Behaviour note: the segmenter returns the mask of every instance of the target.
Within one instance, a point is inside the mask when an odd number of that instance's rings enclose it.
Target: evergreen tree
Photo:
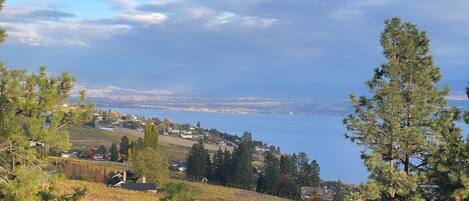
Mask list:
[[[145,146],[144,140],[143,140],[140,136],[134,144],[133,147],[135,152],[141,150],[143,150]]]
[[[212,180],[218,183],[223,184],[224,182],[224,175],[225,169],[224,171],[225,165],[224,156],[224,152],[219,148],[215,155],[213,157],[213,173],[211,179]]]
[[[292,178],[286,175],[280,174],[278,180],[278,188],[277,186],[278,192],[278,196],[286,198],[293,200],[299,200],[300,196],[300,190],[296,184],[292,179]]]
[[[159,136],[159,132],[157,127],[154,123],[149,121],[149,122],[146,123],[144,131],[144,141],[145,147],[150,147],[156,150],[157,148],[158,140]]]
[[[130,146],[130,142],[128,137],[126,136],[122,136],[121,141],[119,147],[119,153],[121,153],[123,157],[127,157],[127,153],[128,149]]]
[[[381,42],[387,62],[381,65],[375,72],[374,77],[365,83],[370,91],[371,97],[362,96],[358,98],[352,95],[351,100],[356,112],[343,120],[348,131],[346,137],[364,148],[362,158],[370,173],[369,180],[353,199],[370,200],[421,200],[423,196],[419,188],[425,176],[425,171],[421,169],[427,167],[425,156],[430,156],[435,144],[439,144],[442,137],[447,131],[447,124],[452,122],[443,122],[434,115],[445,109],[446,103],[445,98],[449,90],[445,88],[441,90],[435,86],[440,79],[439,67],[434,66],[429,50],[429,40],[425,32],[421,31],[414,25],[410,23],[402,23],[398,17],[385,21],[385,29],[381,34]]]
[[[77,104],[68,104],[69,96],[73,87],[74,79],[70,74],[65,73],[55,76],[48,75],[44,66],[40,67],[39,72],[35,74],[31,74],[24,70],[6,68],[3,64],[0,64],[0,178],[0,200],[38,200],[47,197],[56,197],[54,189],[55,185],[54,176],[47,172],[47,158],[41,152],[52,147],[66,151],[69,147],[69,138],[66,125],[75,124],[81,124],[85,120],[91,119],[92,106],[84,105],[82,100]],[[29,140],[39,142],[45,145],[40,147],[30,145]],[[6,34],[4,30],[0,28],[0,41],[4,41]],[[79,189],[71,197],[83,196],[84,191]],[[5,2],[0,0],[0,6]]]
[[[107,148],[103,145],[100,145],[97,150],[97,153],[104,154],[108,153],[107,152]]]
[[[233,159],[234,173],[233,183],[238,186],[245,189],[250,189],[251,183],[251,176],[252,172],[251,161],[251,153],[250,149],[246,143],[244,142],[243,141],[235,151],[233,155]]]
[[[281,173],[290,177],[293,177],[294,173],[294,162],[292,156],[288,155],[282,155],[280,161],[280,171],[283,172]]]
[[[231,152],[225,149],[223,159],[223,172],[222,181],[223,185],[227,185],[229,182],[233,180],[234,174],[233,161]]]
[[[208,151],[204,146],[203,141],[199,139],[199,142],[194,144],[189,152],[188,156],[187,161],[186,175],[190,178],[197,179],[195,180],[200,180],[205,177],[208,177],[210,163]]]
[[[312,160],[309,166],[308,175],[309,176],[311,180],[312,186],[319,186],[321,181],[320,176],[320,167],[316,160]]]
[[[266,193],[268,190],[268,188],[265,177],[263,173],[261,173],[258,179],[256,187],[256,192],[262,193]]]
[[[264,189],[265,189],[263,192],[273,195],[277,195],[278,180],[277,182],[279,171],[279,162],[278,160],[272,152],[266,152],[264,163],[264,180],[265,180],[263,185],[265,185]]]
[[[295,176],[296,182],[300,186],[311,186],[313,185],[313,181],[311,175],[311,168],[307,154],[303,152],[301,152],[296,155],[294,155],[295,167],[297,168],[295,172],[296,172]]]
[[[196,125],[196,127],[200,129],[201,128],[201,124],[199,120]]]
[[[116,144],[114,143],[113,142],[110,148],[110,154],[111,152],[110,159],[110,160],[115,162],[119,160],[119,152]]]

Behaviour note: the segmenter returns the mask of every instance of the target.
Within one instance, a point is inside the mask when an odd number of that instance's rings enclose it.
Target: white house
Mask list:
[[[190,135],[181,134],[180,136],[185,139],[192,139],[193,137],[194,136]]]

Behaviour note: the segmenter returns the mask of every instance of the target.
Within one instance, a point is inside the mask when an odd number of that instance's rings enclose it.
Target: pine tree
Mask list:
[[[321,180],[320,175],[320,167],[316,160],[312,160],[309,166],[308,175],[309,176],[311,180],[312,186],[316,186],[316,187],[320,185]]]
[[[110,154],[111,152],[110,159],[110,160],[115,162],[119,160],[119,152],[116,144],[114,143],[113,142],[110,148]]]
[[[296,169],[295,174],[295,179],[299,186],[313,186],[313,182],[311,174],[311,166],[309,162],[309,159],[306,153],[302,152],[301,152],[296,155],[294,155],[294,160]]]
[[[286,175],[280,174],[278,180],[278,188],[277,186],[278,192],[278,196],[286,198],[293,200],[299,200],[300,196],[300,190],[296,184],[292,179],[292,178]]]
[[[107,148],[103,145],[100,145],[97,150],[97,153],[104,154],[108,153],[107,152]]]
[[[262,193],[266,193],[268,190],[266,189],[268,189],[265,177],[263,173],[261,173],[258,179],[256,187],[256,192]]]
[[[223,169],[222,184],[225,185],[226,185],[233,180],[234,174],[233,161],[231,152],[225,149],[224,151],[223,162]]]
[[[266,152],[264,163],[264,182],[265,188],[264,186],[265,191],[263,192],[273,195],[277,195],[278,189],[278,184],[279,166],[279,162],[278,160],[273,153],[269,151],[270,152]]]
[[[119,153],[121,153],[123,157],[127,158],[127,153],[128,149],[130,146],[130,142],[128,137],[126,136],[122,136],[121,141],[119,145]]]
[[[251,176],[252,172],[251,161],[251,154],[250,149],[246,143],[242,142],[239,146],[235,151],[233,155],[234,176],[234,178],[233,182],[235,185],[245,189],[250,189],[251,183]]]
[[[157,126],[152,122],[147,122],[145,126],[144,135],[144,139],[145,147],[150,147],[156,150],[157,148],[158,140],[159,136],[159,132]]]
[[[0,200],[38,200],[47,197],[61,197],[55,195],[54,176],[47,172],[47,158],[42,154],[43,150],[48,150],[52,147],[67,151],[69,147],[69,137],[66,129],[69,124],[81,124],[85,120],[91,119],[92,106],[84,105],[82,100],[77,104],[68,104],[68,100],[75,79],[67,72],[56,76],[47,75],[46,67],[41,66],[38,73],[31,74],[24,70],[6,68],[3,64],[0,64],[0,161]],[[0,29],[0,42],[4,42],[6,35],[5,30]],[[83,196],[84,191],[80,188],[72,196]],[[36,146],[31,146],[29,141],[36,142]],[[0,0],[0,5],[3,6],[4,1]]]
[[[224,156],[224,152],[219,148],[215,155],[213,157],[213,173],[211,179],[212,180],[217,182],[218,183],[223,184],[224,182],[224,175],[225,169],[224,171],[225,165]]]
[[[439,141],[445,126],[434,116],[446,106],[446,102],[444,98],[449,93],[447,88],[440,90],[436,86],[440,78],[439,68],[434,65],[429,50],[429,40],[425,32],[421,31],[414,25],[410,23],[402,23],[398,17],[385,21],[385,29],[381,34],[381,42],[387,62],[376,69],[373,78],[365,83],[370,91],[371,97],[362,96],[358,98],[352,95],[351,100],[356,112],[343,120],[348,131],[346,137],[365,149],[361,157],[370,173],[368,183],[364,185],[356,199],[377,200],[421,200],[423,196],[419,188],[426,171],[421,169],[427,165],[425,156],[432,151],[433,143]]]
[[[202,140],[199,140],[199,142],[194,144],[189,152],[187,160],[187,164],[186,175],[190,178],[198,180],[200,180],[205,177],[208,177],[210,162],[208,152],[209,151],[205,148]]]

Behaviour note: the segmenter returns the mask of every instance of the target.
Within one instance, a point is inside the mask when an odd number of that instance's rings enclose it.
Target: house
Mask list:
[[[308,200],[312,198],[317,197],[321,198],[321,200],[326,201],[332,201],[333,199],[333,191],[327,187],[315,187],[305,186],[301,186],[300,188],[301,192],[301,196],[302,200]]]
[[[29,139],[29,143],[30,147],[44,147],[45,145],[46,144],[42,141],[38,141],[31,139]]]
[[[115,187],[119,187],[126,182],[122,180],[122,178],[116,175],[112,177],[106,181],[106,185],[108,186]]]
[[[208,181],[208,180],[205,176],[203,179],[202,177],[201,183],[207,183]]]
[[[255,151],[260,152],[266,152],[271,150],[265,147],[257,146],[255,146]]]
[[[185,172],[186,171],[186,167],[179,167],[176,169],[180,172]]]
[[[156,183],[122,183],[121,186],[121,188],[137,191],[143,191],[156,193],[157,191],[157,187]]]
[[[102,154],[95,154],[92,156],[93,160],[104,161],[106,158],[106,156]]]
[[[189,135],[181,134],[180,136],[185,139],[191,139],[194,137],[192,135],[188,134]]]
[[[110,178],[111,179],[106,180],[106,185],[108,186],[115,187],[119,187],[123,184],[127,182],[129,177],[131,178],[135,176],[132,172],[128,171],[123,171],[125,172],[115,174],[115,175]]]

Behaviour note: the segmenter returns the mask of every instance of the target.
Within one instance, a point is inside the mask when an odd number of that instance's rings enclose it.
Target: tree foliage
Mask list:
[[[150,147],[145,147],[144,149],[136,153],[132,162],[132,169],[138,174],[146,177],[148,181],[157,182],[159,186],[163,186],[168,179],[169,171],[169,163],[167,158]]]
[[[210,169],[210,163],[211,163],[207,148],[206,150],[205,148],[202,140],[199,140],[199,142],[194,144],[189,152],[187,160],[187,164],[186,175],[190,178],[198,180],[208,177],[208,176]]]
[[[48,150],[52,147],[62,150],[67,150],[69,146],[69,137],[66,128],[67,124],[78,124],[91,117],[92,106],[85,105],[81,102],[77,104],[68,104],[68,99],[75,79],[68,73],[64,73],[58,76],[47,76],[46,69],[43,65],[37,74],[29,74],[24,70],[8,69],[1,63],[0,68],[0,190],[0,197],[18,200],[37,200],[39,191],[45,190],[40,180],[47,180],[51,176],[43,170],[46,163],[44,150]]]
[[[362,158],[370,173],[368,182],[361,188],[360,193],[352,195],[354,200],[421,200],[428,199],[447,200],[442,194],[454,195],[459,184],[449,181],[454,179],[451,174],[460,179],[463,164],[455,165],[465,160],[461,154],[464,143],[461,139],[460,130],[453,124],[457,117],[457,109],[447,109],[445,97],[449,92],[449,88],[438,89],[437,84],[441,78],[439,68],[434,65],[429,50],[429,40],[426,33],[418,29],[416,25],[409,23],[402,23],[398,17],[385,21],[385,29],[381,34],[381,42],[387,62],[376,69],[372,78],[366,83],[372,97],[363,96],[359,97],[351,96],[351,101],[355,109],[354,113],[343,120],[348,132],[345,137],[363,147]],[[452,183],[449,187],[442,184],[447,182]],[[455,161],[445,161],[452,158]]]
[[[159,136],[159,132],[157,126],[152,122],[148,122],[145,124],[144,135],[144,141],[145,147],[150,147],[156,150],[157,148],[158,140]]]

